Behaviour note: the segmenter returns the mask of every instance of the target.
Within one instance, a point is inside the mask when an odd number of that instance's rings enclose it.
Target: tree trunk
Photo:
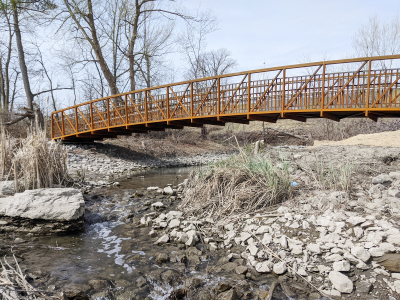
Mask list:
[[[23,48],[22,41],[21,32],[19,26],[19,22],[18,9],[15,0],[13,0],[12,3],[12,8],[14,24],[14,31],[16,36],[16,40],[18,52],[19,62],[21,72],[25,91],[27,100],[27,105],[29,110],[33,111],[33,95],[31,91],[30,86],[27,68],[25,60],[25,56]],[[30,119],[32,120],[32,116]]]
[[[98,40],[97,33],[95,25],[93,13],[92,2],[91,0],[87,0],[89,14],[88,15],[89,23],[91,31],[92,37],[92,46],[97,59],[104,76],[108,83],[110,88],[110,90],[113,95],[118,94],[119,94],[119,91],[116,84],[116,79],[113,75],[108,66],[104,58],[100,44]]]
[[[128,57],[129,55],[129,67],[130,81],[131,91],[133,91],[136,89],[135,70],[134,71],[135,62],[134,53],[135,47],[138,31],[138,25],[141,6],[138,0],[136,0],[135,3],[135,16],[133,24],[133,29],[131,38],[129,44]]]

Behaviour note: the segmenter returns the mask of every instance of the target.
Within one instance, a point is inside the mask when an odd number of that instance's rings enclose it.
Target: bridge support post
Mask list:
[[[281,102],[282,116],[283,118],[283,112],[285,109],[285,89],[286,73],[286,69],[283,69],[283,74],[282,85],[281,90],[282,88],[282,97]]]
[[[248,92],[247,90],[248,95],[248,99],[247,112],[250,113],[251,105],[251,73],[248,73]]]
[[[218,108],[218,115],[220,115],[221,109],[221,98],[220,83],[220,78],[218,78],[217,81],[217,90],[218,96],[217,94]]]
[[[77,134],[79,131],[79,125],[78,116],[77,107],[75,107],[75,118],[76,132]]]
[[[171,118],[170,117],[169,101],[169,86],[167,86],[166,91],[166,98],[167,104],[166,102],[167,112],[167,119]]]
[[[368,117],[369,102],[370,92],[371,70],[372,65],[372,61],[370,60],[369,60],[368,77],[367,89],[366,104],[366,117]]]

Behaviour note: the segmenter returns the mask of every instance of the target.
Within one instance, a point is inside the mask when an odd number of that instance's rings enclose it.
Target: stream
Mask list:
[[[34,286],[58,294],[62,291],[69,291],[75,293],[82,291],[97,300],[116,299],[181,299],[177,293],[185,287],[191,287],[192,296],[186,299],[214,299],[207,296],[207,290],[215,289],[217,283],[227,279],[236,281],[236,286],[242,286],[246,290],[263,289],[267,290],[274,278],[266,276],[259,278],[250,278],[235,273],[236,264],[230,263],[224,250],[211,253],[203,244],[188,248],[184,245],[174,244],[163,246],[154,245],[155,238],[147,236],[152,227],[138,227],[138,218],[147,213],[153,213],[150,204],[159,201],[167,204],[167,211],[174,210],[177,201],[169,196],[147,191],[147,187],[152,186],[164,187],[168,185],[176,186],[188,176],[193,167],[149,170],[133,173],[126,178],[117,179],[120,185],[111,187],[94,188],[86,195],[85,230],[81,233],[62,235],[38,236],[24,236],[17,244],[13,234],[7,236],[4,241],[6,245],[11,245],[22,269]],[[161,253],[166,253],[171,260],[167,263],[157,262],[156,257]],[[197,292],[198,279],[206,296]],[[244,259],[239,259],[238,264],[245,264]],[[254,299],[245,295],[241,299]],[[249,284],[247,279],[254,281]]]

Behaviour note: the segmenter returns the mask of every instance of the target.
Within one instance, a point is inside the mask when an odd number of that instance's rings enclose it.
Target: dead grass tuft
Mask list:
[[[289,172],[286,163],[282,162],[275,164],[269,157],[255,156],[241,152],[240,155],[233,156],[226,160],[217,163],[207,168],[200,171],[194,172],[190,175],[185,192],[185,196],[179,207],[187,213],[193,214],[199,217],[210,218],[218,222],[222,222],[242,217],[247,214],[254,214],[279,203],[288,198],[290,193],[290,181]]]
[[[22,191],[27,189],[44,188],[51,188],[54,184],[61,185],[65,184],[68,180],[67,169],[67,150],[59,143],[47,141],[45,130],[35,129],[31,129],[26,138],[22,139],[18,139],[11,137],[2,129],[0,139],[0,154],[1,160],[0,173],[3,180],[15,179],[15,191]]]

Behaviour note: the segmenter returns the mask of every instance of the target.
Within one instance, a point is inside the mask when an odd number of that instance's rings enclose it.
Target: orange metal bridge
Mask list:
[[[400,55],[391,56],[371,57],[301,64],[249,71],[204,78],[154,87],[138,90],[94,100],[53,112],[51,116],[51,125],[52,139],[60,139],[73,142],[86,142],[136,133],[146,133],[150,131],[162,131],[166,128],[181,129],[185,126],[200,127],[204,124],[223,125],[227,122],[247,124],[251,121],[263,121],[275,123],[278,119],[291,119],[304,122],[309,118],[326,118],[336,121],[348,117],[366,117],[375,121],[380,117],[400,117],[400,68],[393,67],[399,63]]]

